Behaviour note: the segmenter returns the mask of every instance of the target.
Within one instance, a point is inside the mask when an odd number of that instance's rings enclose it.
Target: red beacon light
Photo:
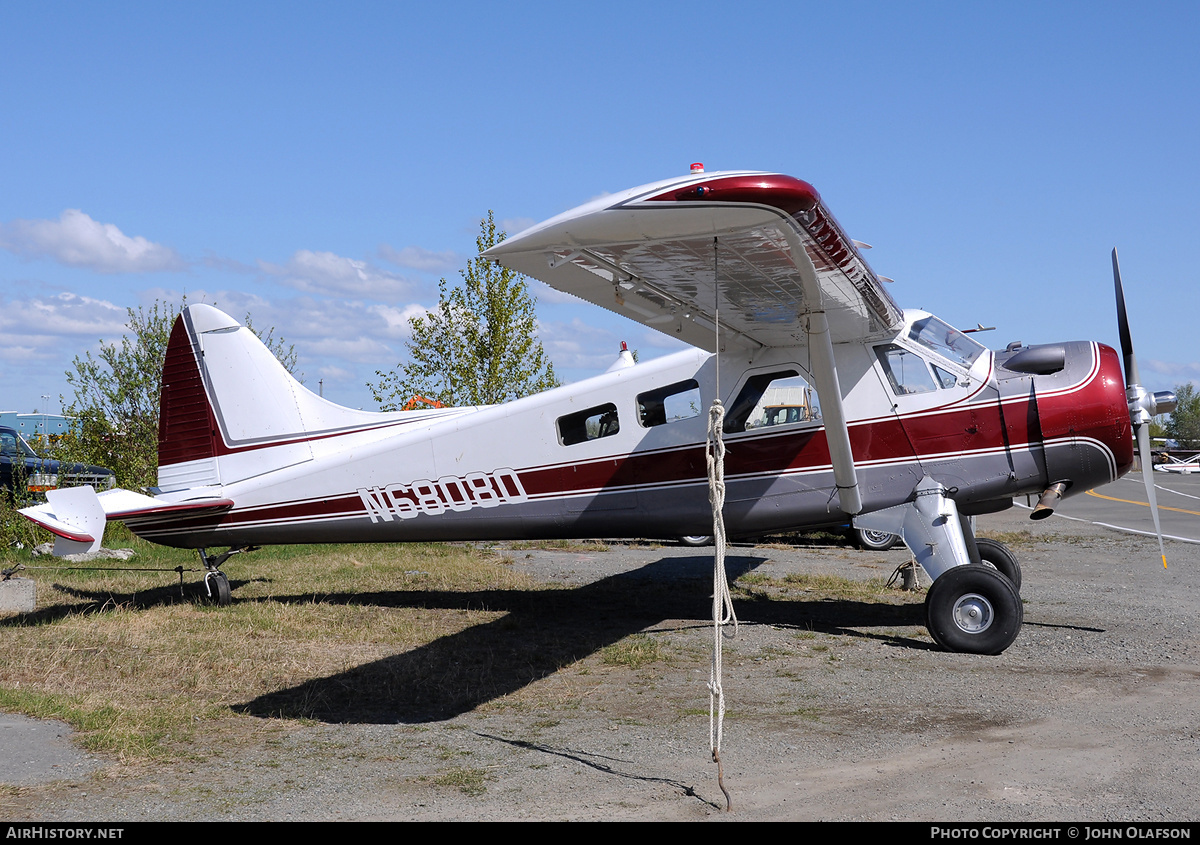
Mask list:
[[[690,168],[692,173],[704,173],[704,167],[703,163],[696,162],[691,164]]]

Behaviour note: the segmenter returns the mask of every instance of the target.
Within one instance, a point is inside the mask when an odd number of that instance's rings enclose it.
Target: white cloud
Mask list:
[[[404,277],[382,270],[365,261],[348,258],[324,251],[298,250],[285,265],[276,265],[260,260],[258,264],[260,271],[277,278],[285,285],[304,292],[336,296],[350,296],[378,300],[392,299],[407,295],[415,286]]]
[[[366,337],[345,337],[331,336],[326,338],[305,342],[304,352],[305,358],[326,360],[331,359],[369,365],[382,368],[391,364],[390,357],[394,357],[391,347],[377,339]]]
[[[57,338],[68,336],[72,337],[117,338],[124,334],[127,317],[126,309],[109,302],[67,292],[63,292],[56,295],[15,299],[0,297],[0,337],[5,341],[17,335]]]
[[[382,319],[386,327],[385,332],[389,337],[401,337],[406,338],[410,336],[410,320],[428,313],[430,309],[414,303],[403,307],[376,305],[370,306],[367,310],[372,314]]]
[[[71,266],[87,268],[100,273],[135,273],[185,270],[187,265],[173,249],[150,241],[143,237],[126,235],[114,224],[98,222],[80,210],[69,209],[62,212],[58,220],[16,220],[0,226],[0,247],[27,258],[46,258]]]
[[[1181,363],[1160,361],[1151,359],[1140,363],[1140,368],[1143,373],[1142,378],[1143,386],[1152,391],[1172,389],[1175,385],[1185,382],[1190,382],[1194,385],[1200,386],[1200,362]],[[1149,384],[1153,379],[1146,379],[1146,373],[1152,373],[1162,377],[1170,384]]]
[[[452,250],[435,252],[416,246],[409,246],[399,250],[385,244],[378,249],[380,257],[396,265],[426,272],[443,272],[455,269],[463,263],[458,253]]]
[[[354,380],[356,377],[354,373],[344,368],[333,366],[325,366],[318,369],[318,376],[328,382],[338,381],[343,382]]]
[[[65,292],[54,295],[15,298],[0,296],[0,361],[3,365],[5,389],[0,397],[0,407],[23,407],[43,392],[55,396],[66,390],[63,374],[69,368],[72,358],[86,350],[98,350],[100,340],[115,342],[125,333],[127,311],[109,302]]]
[[[574,319],[567,323],[555,321],[538,323],[538,337],[545,351],[557,370],[592,370],[600,373],[615,361],[619,351],[619,340],[610,329],[593,326],[579,319]]]

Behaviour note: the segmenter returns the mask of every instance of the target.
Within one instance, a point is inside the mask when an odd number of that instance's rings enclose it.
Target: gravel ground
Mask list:
[[[514,565],[577,595],[605,578],[625,587],[629,602],[601,609],[620,638],[630,631],[644,630],[659,659],[639,668],[606,662],[600,649],[557,671],[511,678],[510,691],[448,718],[423,722],[338,724],[240,717],[253,725],[235,744],[217,742],[208,758],[141,770],[90,757],[58,762],[57,779],[31,784],[0,757],[0,782],[19,785],[0,792],[0,818],[39,820],[492,820],[523,819],[1063,821],[1190,821],[1200,819],[1200,634],[1196,619],[1200,546],[1170,543],[1171,569],[1160,568],[1155,542],[1057,518],[1034,524],[1019,509],[979,519],[980,533],[1031,532],[1015,549],[1024,570],[1025,625],[1015,644],[997,658],[938,651],[926,633],[920,596],[902,595],[884,605],[845,600],[739,602],[740,632],[726,646],[724,686],[729,704],[722,758],[734,811],[727,814],[708,747],[709,604],[712,558],[703,550],[633,544],[590,552],[513,551]],[[869,553],[842,548],[737,547],[731,551],[730,570],[779,578],[790,572],[826,571],[851,577],[886,576],[908,557],[904,551]],[[670,578],[680,599],[657,609],[638,604],[639,585]],[[567,601],[545,609],[553,624],[570,625],[579,608]],[[480,638],[466,638],[463,647],[480,647]]]

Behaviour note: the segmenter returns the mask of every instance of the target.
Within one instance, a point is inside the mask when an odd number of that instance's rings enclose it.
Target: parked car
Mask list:
[[[31,493],[42,493],[50,489],[88,485],[100,492],[115,487],[115,474],[107,468],[67,462],[41,457],[14,428],[0,427],[0,489],[10,500]]]

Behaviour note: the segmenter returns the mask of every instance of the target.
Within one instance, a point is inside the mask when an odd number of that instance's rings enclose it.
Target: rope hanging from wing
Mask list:
[[[710,694],[710,742],[712,757],[718,768],[718,783],[727,801],[726,811],[732,811],[732,801],[723,781],[723,771],[720,756],[725,708],[725,701],[722,683],[722,653],[723,627],[733,624],[732,636],[736,634],[738,622],[734,611],[725,569],[726,536],[723,515],[725,499],[723,423],[725,410],[721,400],[719,375],[720,351],[719,296],[717,290],[718,240],[714,237],[714,320],[716,337],[715,381],[716,387],[715,396],[709,414],[706,448],[710,501],[713,513],[714,572],[712,616],[714,639],[712,662],[708,687]]]

